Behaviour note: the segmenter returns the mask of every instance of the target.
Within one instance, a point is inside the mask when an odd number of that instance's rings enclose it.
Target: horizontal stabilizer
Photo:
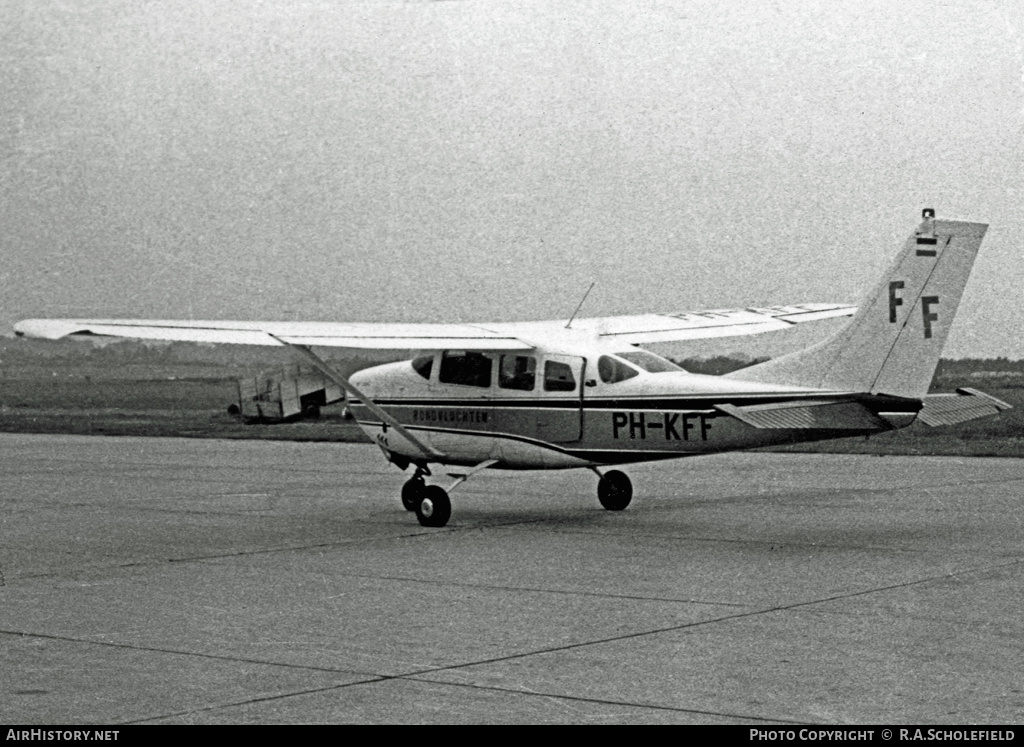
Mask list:
[[[890,430],[891,426],[863,405],[855,401],[817,400],[803,400],[752,406],[718,405],[715,409],[732,416],[751,426],[761,429],[780,429],[813,430],[818,429],[872,431]]]
[[[938,394],[926,396],[923,400],[924,405],[917,419],[928,426],[936,426],[949,425],[998,414],[1001,410],[1012,409],[1012,406],[992,396],[971,388],[958,388],[956,394]]]

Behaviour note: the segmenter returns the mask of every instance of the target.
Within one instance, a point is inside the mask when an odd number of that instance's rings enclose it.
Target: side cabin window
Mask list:
[[[412,366],[417,373],[425,379],[429,380],[432,372],[434,356],[432,354],[418,357],[412,361]]]
[[[544,384],[544,391],[572,392],[576,390],[576,382],[571,367],[564,363],[556,361],[545,361]]]
[[[533,356],[513,355],[502,355],[500,359],[498,382],[500,388],[527,391],[531,391],[535,388],[536,374],[536,360]]]
[[[604,355],[599,358],[598,363],[598,373],[602,382],[606,384],[613,384],[638,376],[640,372],[615,357]]]
[[[439,382],[444,383],[455,384],[478,387],[489,387],[491,382],[492,359],[481,353],[462,351],[445,351],[442,356],[439,372]]]

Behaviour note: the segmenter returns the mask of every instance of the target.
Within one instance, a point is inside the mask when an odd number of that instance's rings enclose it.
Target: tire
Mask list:
[[[451,515],[451,506],[449,498],[445,490],[436,484],[425,487],[415,508],[417,517],[421,525],[427,527],[442,527],[446,525]]]
[[[619,511],[625,509],[631,502],[633,491],[631,482],[627,475],[617,470],[611,470],[602,476],[598,484],[598,497],[601,504],[606,510]]]
[[[402,486],[401,493],[401,500],[404,508],[408,511],[415,511],[417,506],[426,487],[422,477],[413,477]]]

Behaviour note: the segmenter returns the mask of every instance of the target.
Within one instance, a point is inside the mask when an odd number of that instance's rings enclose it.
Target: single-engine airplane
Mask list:
[[[406,324],[54,319],[25,320],[14,327],[18,335],[51,339],[72,335],[97,335],[165,340],[289,346],[347,392],[351,411],[360,426],[397,468],[415,470],[401,490],[402,503],[425,526],[444,527],[451,515],[450,490],[482,469],[590,469],[598,475],[598,499],[604,508],[619,512],[631,502],[633,490],[628,476],[610,466],[781,444],[877,433],[902,428],[917,420],[934,427],[999,413],[1010,405],[973,389],[958,389],[956,394],[928,395],[928,389],[987,224],[936,219],[932,210],[924,210],[922,223],[860,307],[819,304],[540,322],[475,324]],[[758,333],[843,314],[853,318],[830,338],[809,348],[722,376],[697,375],[636,345],[647,343]],[[412,360],[373,367],[344,378],[312,350],[313,346],[423,351]],[[426,483],[431,464],[467,469],[447,473],[456,480],[448,488]]]

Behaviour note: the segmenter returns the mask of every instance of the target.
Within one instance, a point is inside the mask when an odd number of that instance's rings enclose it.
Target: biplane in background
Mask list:
[[[790,443],[878,433],[904,427],[917,420],[934,427],[998,413],[1009,405],[969,388],[950,395],[928,395],[928,389],[987,225],[937,219],[926,209],[922,223],[860,307],[826,304],[521,323],[465,324],[409,324],[53,319],[26,320],[15,325],[16,334],[49,339],[81,335],[290,347],[348,393],[350,410],[363,430],[398,468],[415,470],[401,491],[403,505],[425,526],[444,527],[452,514],[448,492],[480,469],[592,469],[598,476],[598,498],[603,507],[617,512],[629,505],[634,491],[627,475],[609,466]],[[852,314],[852,319],[830,338],[807,349],[721,376],[693,374],[637,345],[765,332],[807,321]],[[411,360],[364,369],[346,379],[312,350],[317,347],[422,351]],[[455,481],[447,488],[426,482],[432,464],[442,466]]]

